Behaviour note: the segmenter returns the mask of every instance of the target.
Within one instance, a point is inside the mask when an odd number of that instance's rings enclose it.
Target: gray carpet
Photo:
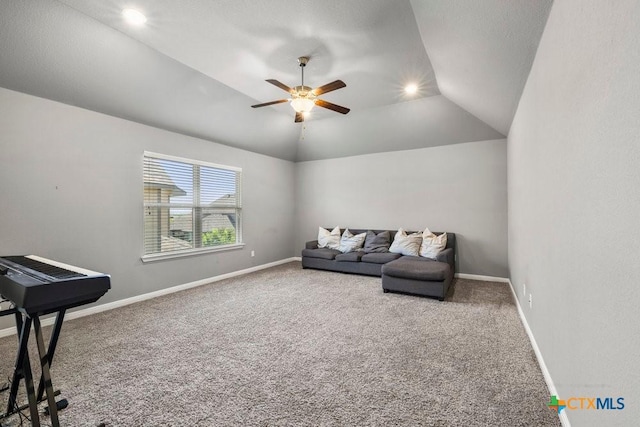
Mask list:
[[[62,426],[95,426],[101,422],[111,426],[559,426],[557,415],[546,407],[549,395],[507,285],[458,279],[453,292],[445,301],[382,292],[380,279],[303,269],[295,262],[65,323],[53,367],[53,383],[71,403],[60,415]],[[15,337],[0,339],[0,373],[4,378],[11,373],[16,343]],[[5,425],[20,425],[15,415]],[[0,395],[4,409],[7,392]]]

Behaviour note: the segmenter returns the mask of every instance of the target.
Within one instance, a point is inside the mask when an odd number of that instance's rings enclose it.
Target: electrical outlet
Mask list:
[[[523,283],[523,297],[526,296],[526,285],[527,284]]]
[[[531,309],[532,307],[532,294],[529,294],[529,305]]]
[[[251,252],[251,257],[254,257],[255,256],[255,252],[253,249]]]

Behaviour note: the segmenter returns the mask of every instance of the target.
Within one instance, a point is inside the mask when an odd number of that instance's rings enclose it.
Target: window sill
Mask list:
[[[241,249],[246,245],[243,243],[236,243],[238,244],[227,245],[203,249],[193,249],[173,252],[144,255],[141,258],[143,263],[172,259],[207,254],[216,252],[220,252]]]

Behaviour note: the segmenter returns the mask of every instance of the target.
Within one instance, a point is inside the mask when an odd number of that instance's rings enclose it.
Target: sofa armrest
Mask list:
[[[312,240],[314,241],[310,241],[306,242],[305,247],[305,249],[317,249],[318,247],[318,240]]]
[[[455,273],[455,255],[454,250],[453,248],[449,248],[444,250],[437,254],[436,259],[436,261],[448,263],[451,267],[452,272]]]

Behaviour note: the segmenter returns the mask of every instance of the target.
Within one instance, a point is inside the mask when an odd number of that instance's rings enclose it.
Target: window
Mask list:
[[[236,247],[242,245],[241,230],[241,169],[157,154],[144,152],[144,252],[143,259],[162,258]]]

